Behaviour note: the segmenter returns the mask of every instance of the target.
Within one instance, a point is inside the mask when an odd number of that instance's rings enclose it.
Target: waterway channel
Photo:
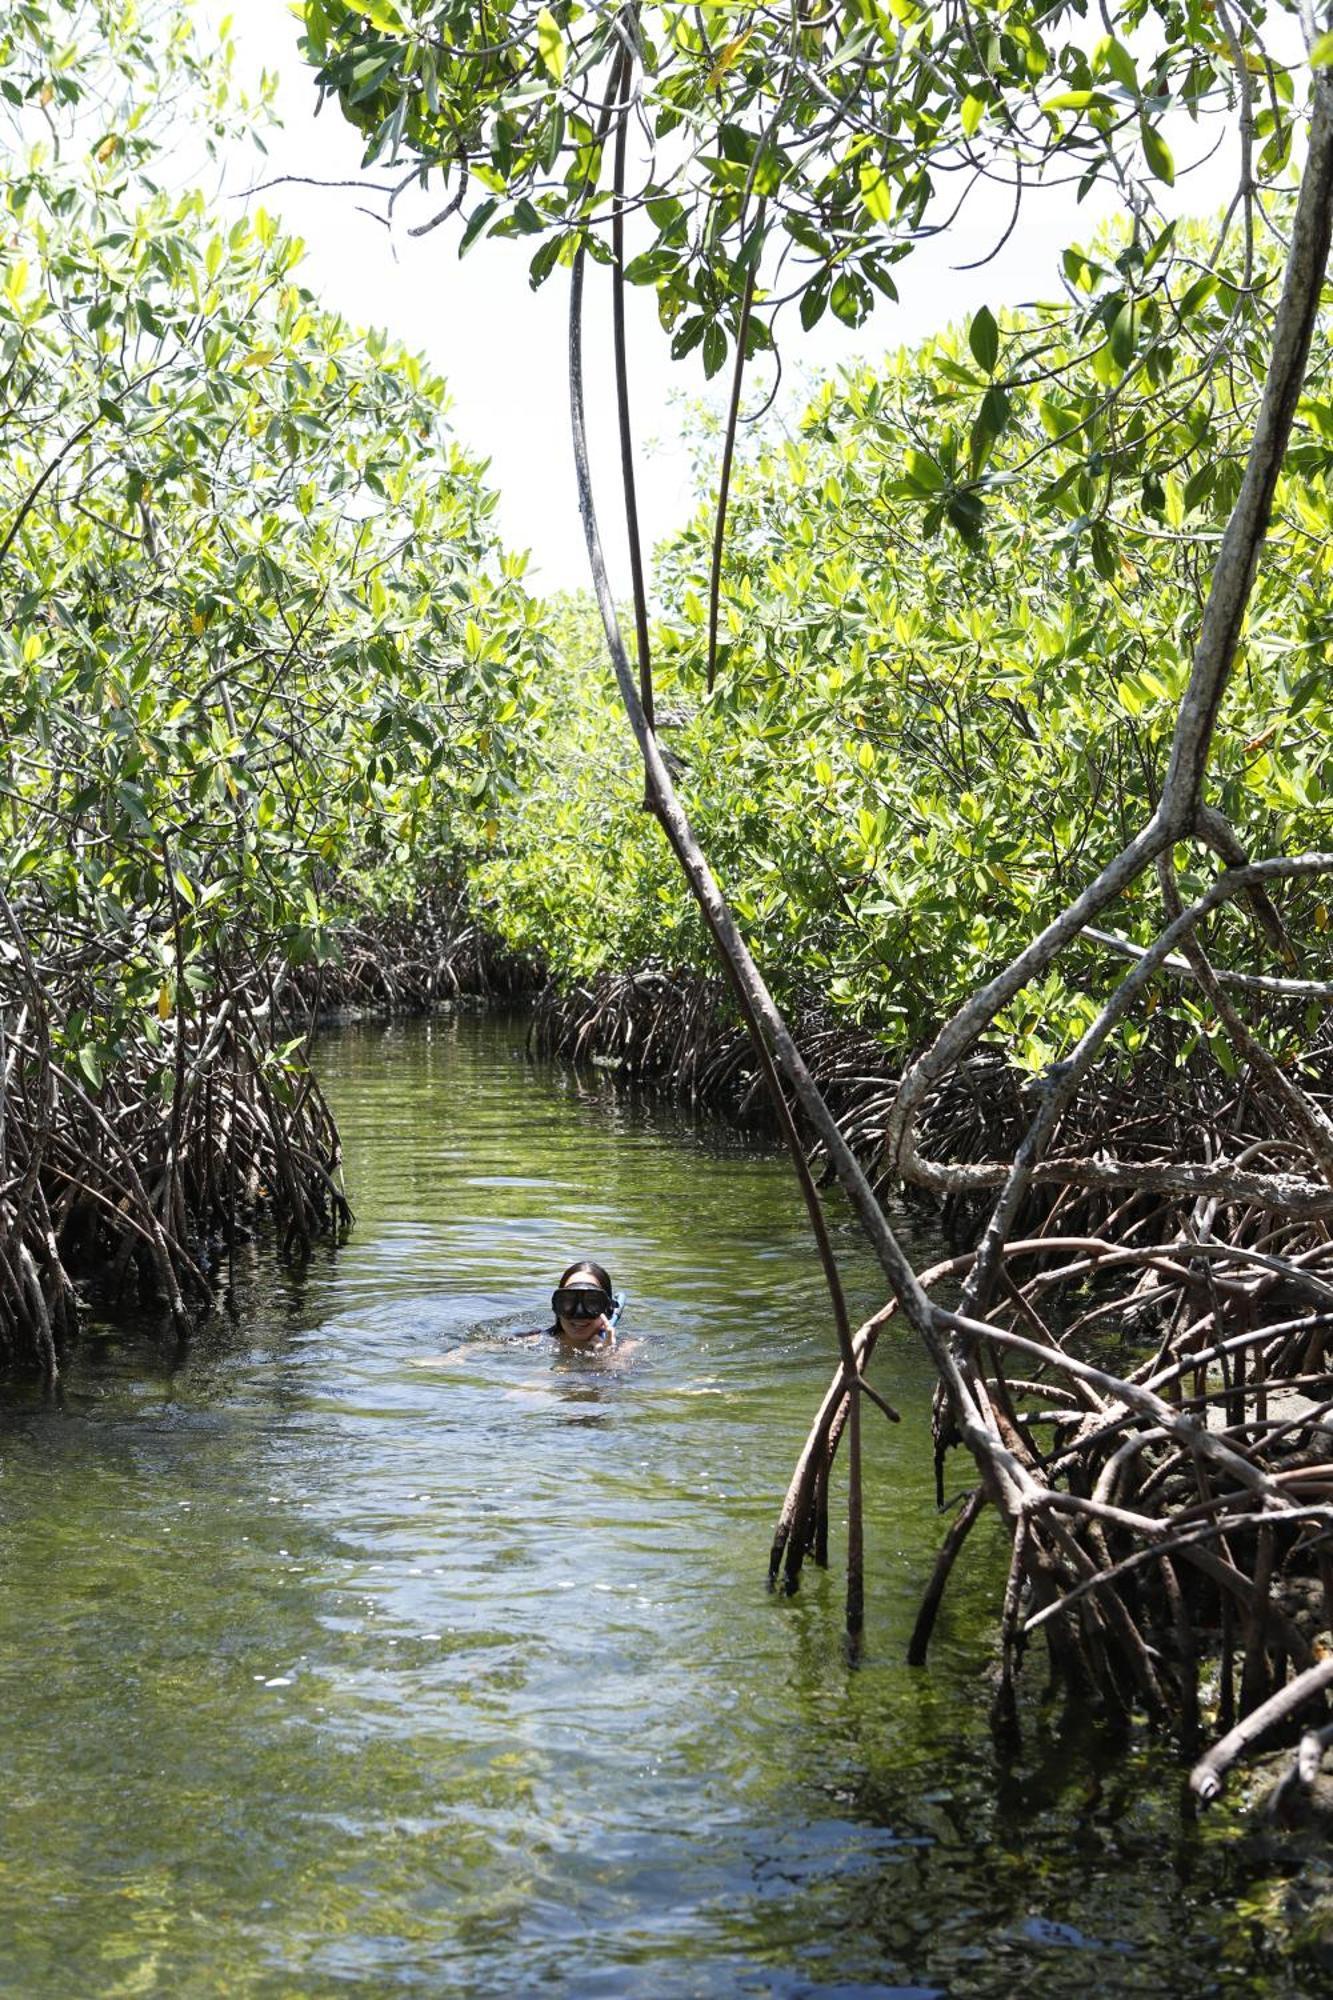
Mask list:
[[[929,1374],[905,1330],[880,1344],[875,1379],[905,1413],[895,1429],[869,1411],[869,1619],[865,1664],[849,1669],[839,1639],[840,1580],[814,1572],[790,1602],[763,1589],[770,1524],[834,1350],[797,1197],[770,1145],[523,1059],[521,1025],[442,1020],[344,1030],[320,1044],[320,1066],[343,1130],[357,1229],[297,1273],[260,1250],[239,1261],[232,1296],[180,1354],[157,1328],[98,1330],[79,1347],[58,1405],[10,1391],[0,1422],[0,1630],[6,1773],[0,1828],[0,1991],[33,2000],[73,1996],[533,1995],[679,2000],[692,1996],[1299,1994],[1316,1990],[1273,1920],[1283,1889],[1224,1814],[1197,1828],[1181,1815],[1179,1768],[1150,1739],[1111,1746],[1041,1710],[1035,1665],[1023,1759],[1001,1767],[985,1729],[997,1554],[980,1536],[949,1597],[926,1673],[903,1666],[904,1644],[939,1535],[928,1447]],[[539,1322],[562,1265],[591,1252],[629,1293],[630,1365],[611,1372],[503,1337]],[[854,1312],[881,1302],[875,1271],[835,1198],[830,1209]]]

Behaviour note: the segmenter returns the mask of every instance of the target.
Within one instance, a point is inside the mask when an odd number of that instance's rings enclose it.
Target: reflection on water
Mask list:
[[[26,1399],[0,1427],[0,1655],[5,1671],[8,1784],[0,1833],[0,1986],[18,1995],[564,1994],[622,1996],[923,1994],[1301,1992],[1275,1936],[1230,1914],[1247,1865],[1220,1822],[1202,1837],[1179,1818],[1177,1776],[1157,1750],[1073,1739],[1034,1703],[1026,1762],[998,1771],[984,1734],[994,1569],[980,1540],[948,1601],[928,1674],[901,1666],[905,1638],[937,1539],[927,1434],[930,1379],[905,1333],[881,1344],[877,1375],[906,1421],[870,1429],[872,1583],[866,1666],[849,1673],[838,1640],[838,1579],[814,1575],[791,1603],[762,1589],[770,1522],[834,1351],[797,1201],[779,1160],[730,1133],[619,1100],[610,1086],[528,1068],[505,1025],[435,1024],[330,1037],[321,1064],[344,1131],[357,1232],[296,1275],[258,1254],[238,1263],[231,1299],[181,1358],[152,1336],[89,1340],[57,1410]],[[628,1369],[608,1369],[511,1336],[546,1322],[553,1278],[589,1253],[630,1293],[624,1329],[642,1342]],[[880,1287],[851,1230],[837,1228],[853,1308],[879,1304]]]

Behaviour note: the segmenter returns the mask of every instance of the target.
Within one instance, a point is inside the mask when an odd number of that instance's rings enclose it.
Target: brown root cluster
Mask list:
[[[0,1365],[37,1365],[51,1382],[88,1301],[112,1316],[135,1310],[165,1311],[182,1334],[210,1300],[225,1254],[268,1218],[284,1254],[303,1253],[319,1236],[338,1236],[352,1218],[341,1184],[339,1134],[307,1057],[319,1023],[343,1011],[418,1012],[469,997],[497,1003],[520,1000],[535,984],[534,968],[495,940],[454,888],[442,888],[396,915],[361,913],[340,926],[336,961],[296,966],[237,946],[236,960],[184,971],[178,910],[173,928],[178,963],[160,1009],[107,1017],[119,970],[112,940],[90,943],[37,900],[16,908],[0,895]],[[101,1025],[101,1045],[87,1041],[92,1021]]]
[[[226,1252],[268,1217],[285,1254],[304,1252],[317,1237],[341,1233],[352,1217],[341,1183],[339,1134],[307,1058],[319,1022],[352,1010],[419,1012],[468,997],[500,1003],[523,998],[535,981],[534,969],[490,935],[456,890],[442,887],[405,913],[357,915],[340,927],[336,961],[296,966],[237,945],[235,961],[185,966],[179,908],[165,920],[177,961],[158,1008],[113,1011],[122,968],[110,938],[94,943],[35,898],[16,907],[0,895],[0,1365],[37,1365],[51,1382],[88,1301],[112,1315],[143,1309],[166,1312],[181,1333],[207,1305]]]
[[[1043,1640],[1053,1681],[1124,1716],[1136,1710],[1175,1730],[1188,1754],[1220,1732],[1191,1775],[1199,1799],[1215,1797],[1230,1764],[1299,1716],[1317,1721],[1333,1672],[1333,1202],[1324,1215],[1293,1214],[1271,1199],[1169,1201],[1148,1189],[1126,1193],[1094,1222],[1089,1207],[1108,1203],[1074,1181],[1047,1197],[1042,1225],[991,1248],[998,1274],[984,1317],[969,1314],[966,1296],[984,1249],[968,1249],[919,1276],[986,1421],[986,1434],[964,1420],[942,1386],[935,1409],[937,1484],[950,1446],[967,1445],[979,1476],[948,1529],[910,1642],[909,1659],[922,1665],[951,1572],[977,1518],[994,1507],[1010,1538],[994,1721],[1006,1735],[1017,1729],[1016,1675],[1033,1637]],[[821,1404],[790,1484],[771,1551],[771,1575],[795,1590],[806,1556],[826,1556],[829,1479],[849,1407],[841,1368]],[[1241,1089],[1203,1157],[1299,1173],[1311,1165]],[[862,1372],[900,1307],[896,1299],[857,1331],[854,1348]],[[1289,1781],[1312,1784],[1327,1740],[1308,1729]],[[1160,1109],[1157,1138],[1164,1164],[1180,1157]],[[1144,1150],[1147,1114],[1138,1113],[1137,1145]]]
[[[293,970],[288,985],[307,1013],[317,1018],[363,1010],[379,1013],[419,1013],[467,999],[496,1004],[525,1002],[539,983],[539,973],[530,960],[510,950],[496,937],[462,891],[448,886],[420,896],[410,907],[383,913],[364,909],[338,926],[339,961]]]
[[[717,977],[650,966],[633,971],[603,973],[585,985],[564,989],[549,984],[537,997],[531,1015],[527,1045],[531,1054],[566,1062],[596,1061],[614,1067],[629,1081],[650,1085],[681,1102],[714,1110],[739,1120],[772,1125],[772,1105],[754,1043],[727,1003],[727,983]],[[883,1043],[867,1032],[835,1021],[813,1006],[801,1016],[796,1030],[808,1063],[844,1131],[869,1165],[875,1162],[882,1142],[884,1109],[895,1084]],[[1010,1074],[998,1063],[993,1066],[995,1079]]]
[[[711,1107],[739,1118],[769,1115],[762,1074],[752,1040],[724,1006],[725,985],[721,979],[648,967],[634,971],[601,974],[587,984],[565,989],[549,984],[536,998],[529,1024],[528,1047],[530,1054],[567,1062],[598,1061],[615,1067],[629,1079],[665,1090],[679,1101]]]
[[[124,1031],[114,1070],[99,1079],[80,1070],[59,1042],[62,1015],[50,983],[27,977],[0,992],[0,1357],[9,1364],[37,1363],[50,1383],[89,1299],[104,1311],[165,1310],[181,1335],[210,1297],[221,1254],[250,1234],[261,1212],[274,1216],[288,1252],[346,1225],[351,1213],[339,1182],[339,1145],[332,1117],[300,1049],[280,1046],[290,1027],[275,1018],[275,996],[267,981],[235,979],[226,994],[195,999],[188,1012],[162,1021],[159,1043]]]

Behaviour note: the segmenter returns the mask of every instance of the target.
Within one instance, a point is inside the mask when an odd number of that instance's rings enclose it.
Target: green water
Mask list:
[[[258,1254],[237,1269],[234,1297],[182,1356],[154,1332],[84,1344],[58,1407],[12,1396],[0,1424],[0,1632],[6,1759],[0,1834],[0,1991],[19,1996],[525,1994],[608,1996],[946,1994],[1295,1994],[1312,1991],[1264,1916],[1279,1891],[1225,1818],[1196,1830],[1180,1813],[1179,1773],[1159,1747],[1073,1737],[1032,1698],[1024,1759],[998,1766],[985,1729],[995,1553],[979,1541],[949,1598],[926,1674],[900,1663],[936,1542],[927,1427],[930,1380],[906,1333],[880,1345],[876,1381],[906,1412],[897,1430],[871,1412],[868,1660],[850,1671],[840,1649],[838,1578],[814,1573],[793,1602],[762,1588],[770,1526],[810,1412],[829,1375],[832,1341],[795,1196],[771,1150],[522,1061],[515,1028],[439,1023],[349,1031],[322,1044],[321,1066],[344,1131],[357,1231],[298,1276]],[[643,1343],[623,1374],[498,1342],[431,1366],[486,1322],[536,1323],[558,1270],[591,1251],[631,1294],[625,1328]],[[838,1209],[833,1216],[854,1308],[880,1303],[875,1272]]]

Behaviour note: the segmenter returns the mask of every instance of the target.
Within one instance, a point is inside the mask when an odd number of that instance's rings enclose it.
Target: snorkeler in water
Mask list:
[[[530,1345],[556,1339],[561,1353],[600,1359],[615,1357],[617,1365],[641,1345],[636,1339],[620,1340],[615,1327],[625,1301],[614,1291],[609,1273],[596,1261],[582,1259],[566,1268],[551,1296],[552,1325],[507,1338],[502,1344]],[[429,1366],[455,1366],[488,1344],[484,1340],[470,1340],[422,1364]]]
[[[609,1275],[601,1264],[585,1259],[567,1267],[552,1295],[551,1304],[556,1321],[546,1332],[579,1352],[614,1350],[618,1343],[614,1324],[622,1305],[614,1293]]]

